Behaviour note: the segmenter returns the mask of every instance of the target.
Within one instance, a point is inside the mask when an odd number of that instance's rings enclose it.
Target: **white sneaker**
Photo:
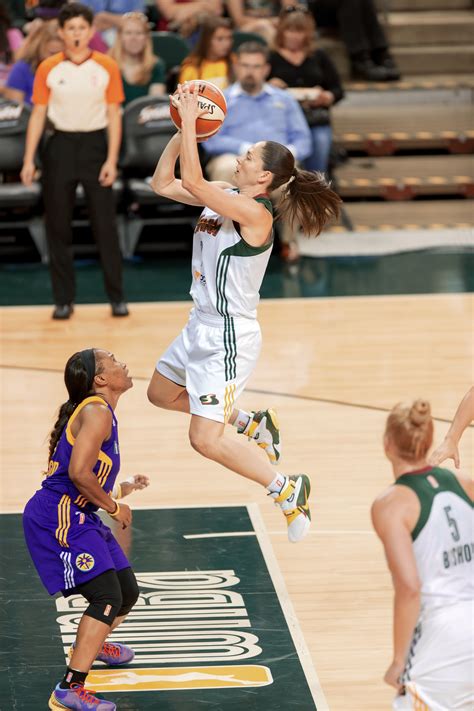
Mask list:
[[[295,543],[301,540],[308,534],[311,523],[311,515],[308,500],[311,488],[310,478],[306,475],[288,476],[287,481],[279,495],[275,493],[270,494],[276,503],[279,504],[286,519],[288,528],[288,537],[289,541]]]
[[[264,449],[271,463],[275,465],[279,462],[281,455],[281,443],[279,425],[276,413],[273,409],[262,411],[252,412],[250,420],[242,434],[255,441],[258,446]]]

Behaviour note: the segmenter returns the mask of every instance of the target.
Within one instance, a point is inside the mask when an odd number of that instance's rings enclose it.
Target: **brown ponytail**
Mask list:
[[[94,349],[88,349],[77,353],[70,357],[65,366],[64,377],[65,384],[70,398],[64,403],[60,407],[57,419],[50,435],[49,446],[49,460],[53,455],[62,432],[65,426],[78,404],[93,392],[94,375],[100,372],[100,367],[97,363]]]
[[[279,218],[284,220],[294,227],[301,225],[303,233],[309,236],[318,236],[325,225],[330,219],[338,217],[342,199],[331,189],[330,184],[322,173],[297,169],[294,157],[290,150],[281,144],[271,141],[266,141],[262,148],[262,154],[263,168],[273,173],[273,179],[268,189],[275,190],[285,184],[279,203],[277,206]]]
[[[385,435],[389,437],[398,451],[399,456],[405,460],[414,462],[424,458],[432,444],[434,430],[430,404],[426,400],[418,399],[410,404],[399,403],[392,410],[387,419]]]

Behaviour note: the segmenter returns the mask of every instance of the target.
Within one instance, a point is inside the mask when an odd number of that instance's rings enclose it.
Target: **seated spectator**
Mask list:
[[[206,167],[210,179],[232,183],[236,167],[236,158],[245,154],[251,145],[260,141],[271,140],[285,145],[301,163],[311,152],[311,134],[302,110],[296,101],[288,92],[272,86],[265,81],[270,69],[268,62],[268,48],[257,42],[247,42],[239,46],[234,69],[237,81],[224,92],[227,100],[227,116],[219,132],[202,144],[205,152],[212,157]],[[296,233],[288,223],[283,223],[281,237],[285,247],[284,253],[292,260],[297,257]]]
[[[310,0],[309,6],[313,13],[318,27],[337,27],[341,38],[345,45],[350,58],[352,77],[358,79],[376,81],[399,80],[400,73],[389,51],[387,39],[378,19],[374,0]],[[283,0],[283,6],[293,6],[293,0]]]
[[[274,40],[280,7],[280,2],[277,0],[228,0],[227,5],[228,12],[236,29],[241,31],[257,33],[262,36],[270,46]]]
[[[233,38],[230,22],[227,18],[213,17],[209,16],[202,24],[198,41],[193,51],[182,63],[179,78],[180,83],[198,79],[209,80],[222,89],[226,88],[230,82],[230,77],[232,72],[231,57]]]
[[[223,12],[223,4],[222,0],[156,0],[156,5],[161,16],[161,18],[157,26],[158,30],[169,30],[178,32],[183,37],[188,37],[197,31],[204,20],[207,16],[222,16]]]
[[[17,54],[17,60],[13,66],[7,81],[4,93],[7,98],[21,103],[32,104],[32,95],[35,72],[39,64],[44,60],[63,50],[63,43],[58,34],[58,24],[56,20],[39,24],[27,37]]]
[[[5,85],[14,62],[15,54],[21,46],[24,39],[20,30],[12,27],[10,16],[3,1],[0,5],[0,95],[2,95]]]
[[[143,12],[145,8],[145,0],[84,0],[84,4],[91,8],[94,14],[94,27],[101,34],[102,38],[109,48],[113,46],[118,30],[121,25],[123,15],[127,13],[136,12]]]
[[[165,84],[165,67],[163,61],[156,56],[153,52],[152,42],[147,17],[141,13],[127,13],[123,17],[115,42],[109,54],[118,64],[121,72],[125,97],[125,104],[137,98],[148,95],[156,96],[164,94]]]
[[[309,170],[327,172],[332,139],[332,131],[330,123],[330,107],[343,98],[343,88],[336,68],[326,52],[315,47],[315,23],[310,12],[303,7],[293,12],[291,8],[282,11],[277,29],[274,48],[270,55],[270,83],[283,89],[289,87],[295,90],[294,95],[300,102],[311,130],[313,145],[312,154],[305,160],[305,167]]]

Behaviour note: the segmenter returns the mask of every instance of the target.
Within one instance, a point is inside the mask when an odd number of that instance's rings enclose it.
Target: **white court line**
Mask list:
[[[330,711],[315,669],[295,612],[287,591],[284,580],[270,542],[257,503],[248,504],[247,509],[254,529],[280,604],[296,649],[304,673],[318,711]]]
[[[256,535],[255,531],[242,531],[240,532],[225,532],[213,533],[197,534],[183,535],[183,539],[200,539],[204,538],[227,537],[254,536]]]
[[[309,531],[309,535],[371,535],[375,535],[374,531],[368,530],[333,530],[329,529],[325,530],[320,530],[316,529],[316,530]],[[268,535],[283,536],[287,537],[287,531],[283,530],[276,530],[274,531],[267,531]]]

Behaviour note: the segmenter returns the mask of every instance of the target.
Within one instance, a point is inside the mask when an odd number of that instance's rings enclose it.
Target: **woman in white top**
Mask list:
[[[234,402],[242,391],[257,361],[261,345],[260,329],[256,316],[260,287],[273,245],[273,214],[268,192],[288,183],[279,210],[286,219],[297,221],[307,234],[318,234],[328,219],[337,213],[340,200],[320,174],[297,170],[292,153],[285,146],[272,142],[261,142],[251,146],[244,156],[237,159],[233,185],[220,182],[210,182],[204,179],[198,156],[195,119],[204,112],[199,109],[197,92],[179,85],[179,100],[175,101],[182,119],[182,131],[171,139],[161,157],[151,184],[156,193],[187,204],[205,206],[194,232],[191,294],[195,305],[188,324],[158,362],[148,389],[148,398],[157,406],[191,414],[190,444],[203,455],[267,488],[286,516],[289,539],[294,542],[306,536],[310,523],[308,500],[310,488],[309,478],[304,475],[289,477],[279,473],[275,476],[269,462],[259,456],[258,450],[235,438],[224,436],[225,423],[229,422],[264,448],[272,464],[278,463],[281,451],[278,426],[274,412],[270,410],[247,413],[234,409]],[[179,155],[182,180],[175,179],[175,165]]]
[[[392,465],[395,483],[378,496],[372,507],[373,525],[383,544],[394,587],[394,610],[393,659],[385,675],[385,681],[398,691],[392,708],[419,711],[471,711],[474,703],[474,689],[472,675],[474,576],[471,568],[474,555],[473,530],[474,482],[467,478],[458,477],[448,470],[430,466],[426,458],[433,439],[433,423],[428,402],[417,400],[411,404],[398,404],[391,412],[387,421],[384,440],[385,453]]]

